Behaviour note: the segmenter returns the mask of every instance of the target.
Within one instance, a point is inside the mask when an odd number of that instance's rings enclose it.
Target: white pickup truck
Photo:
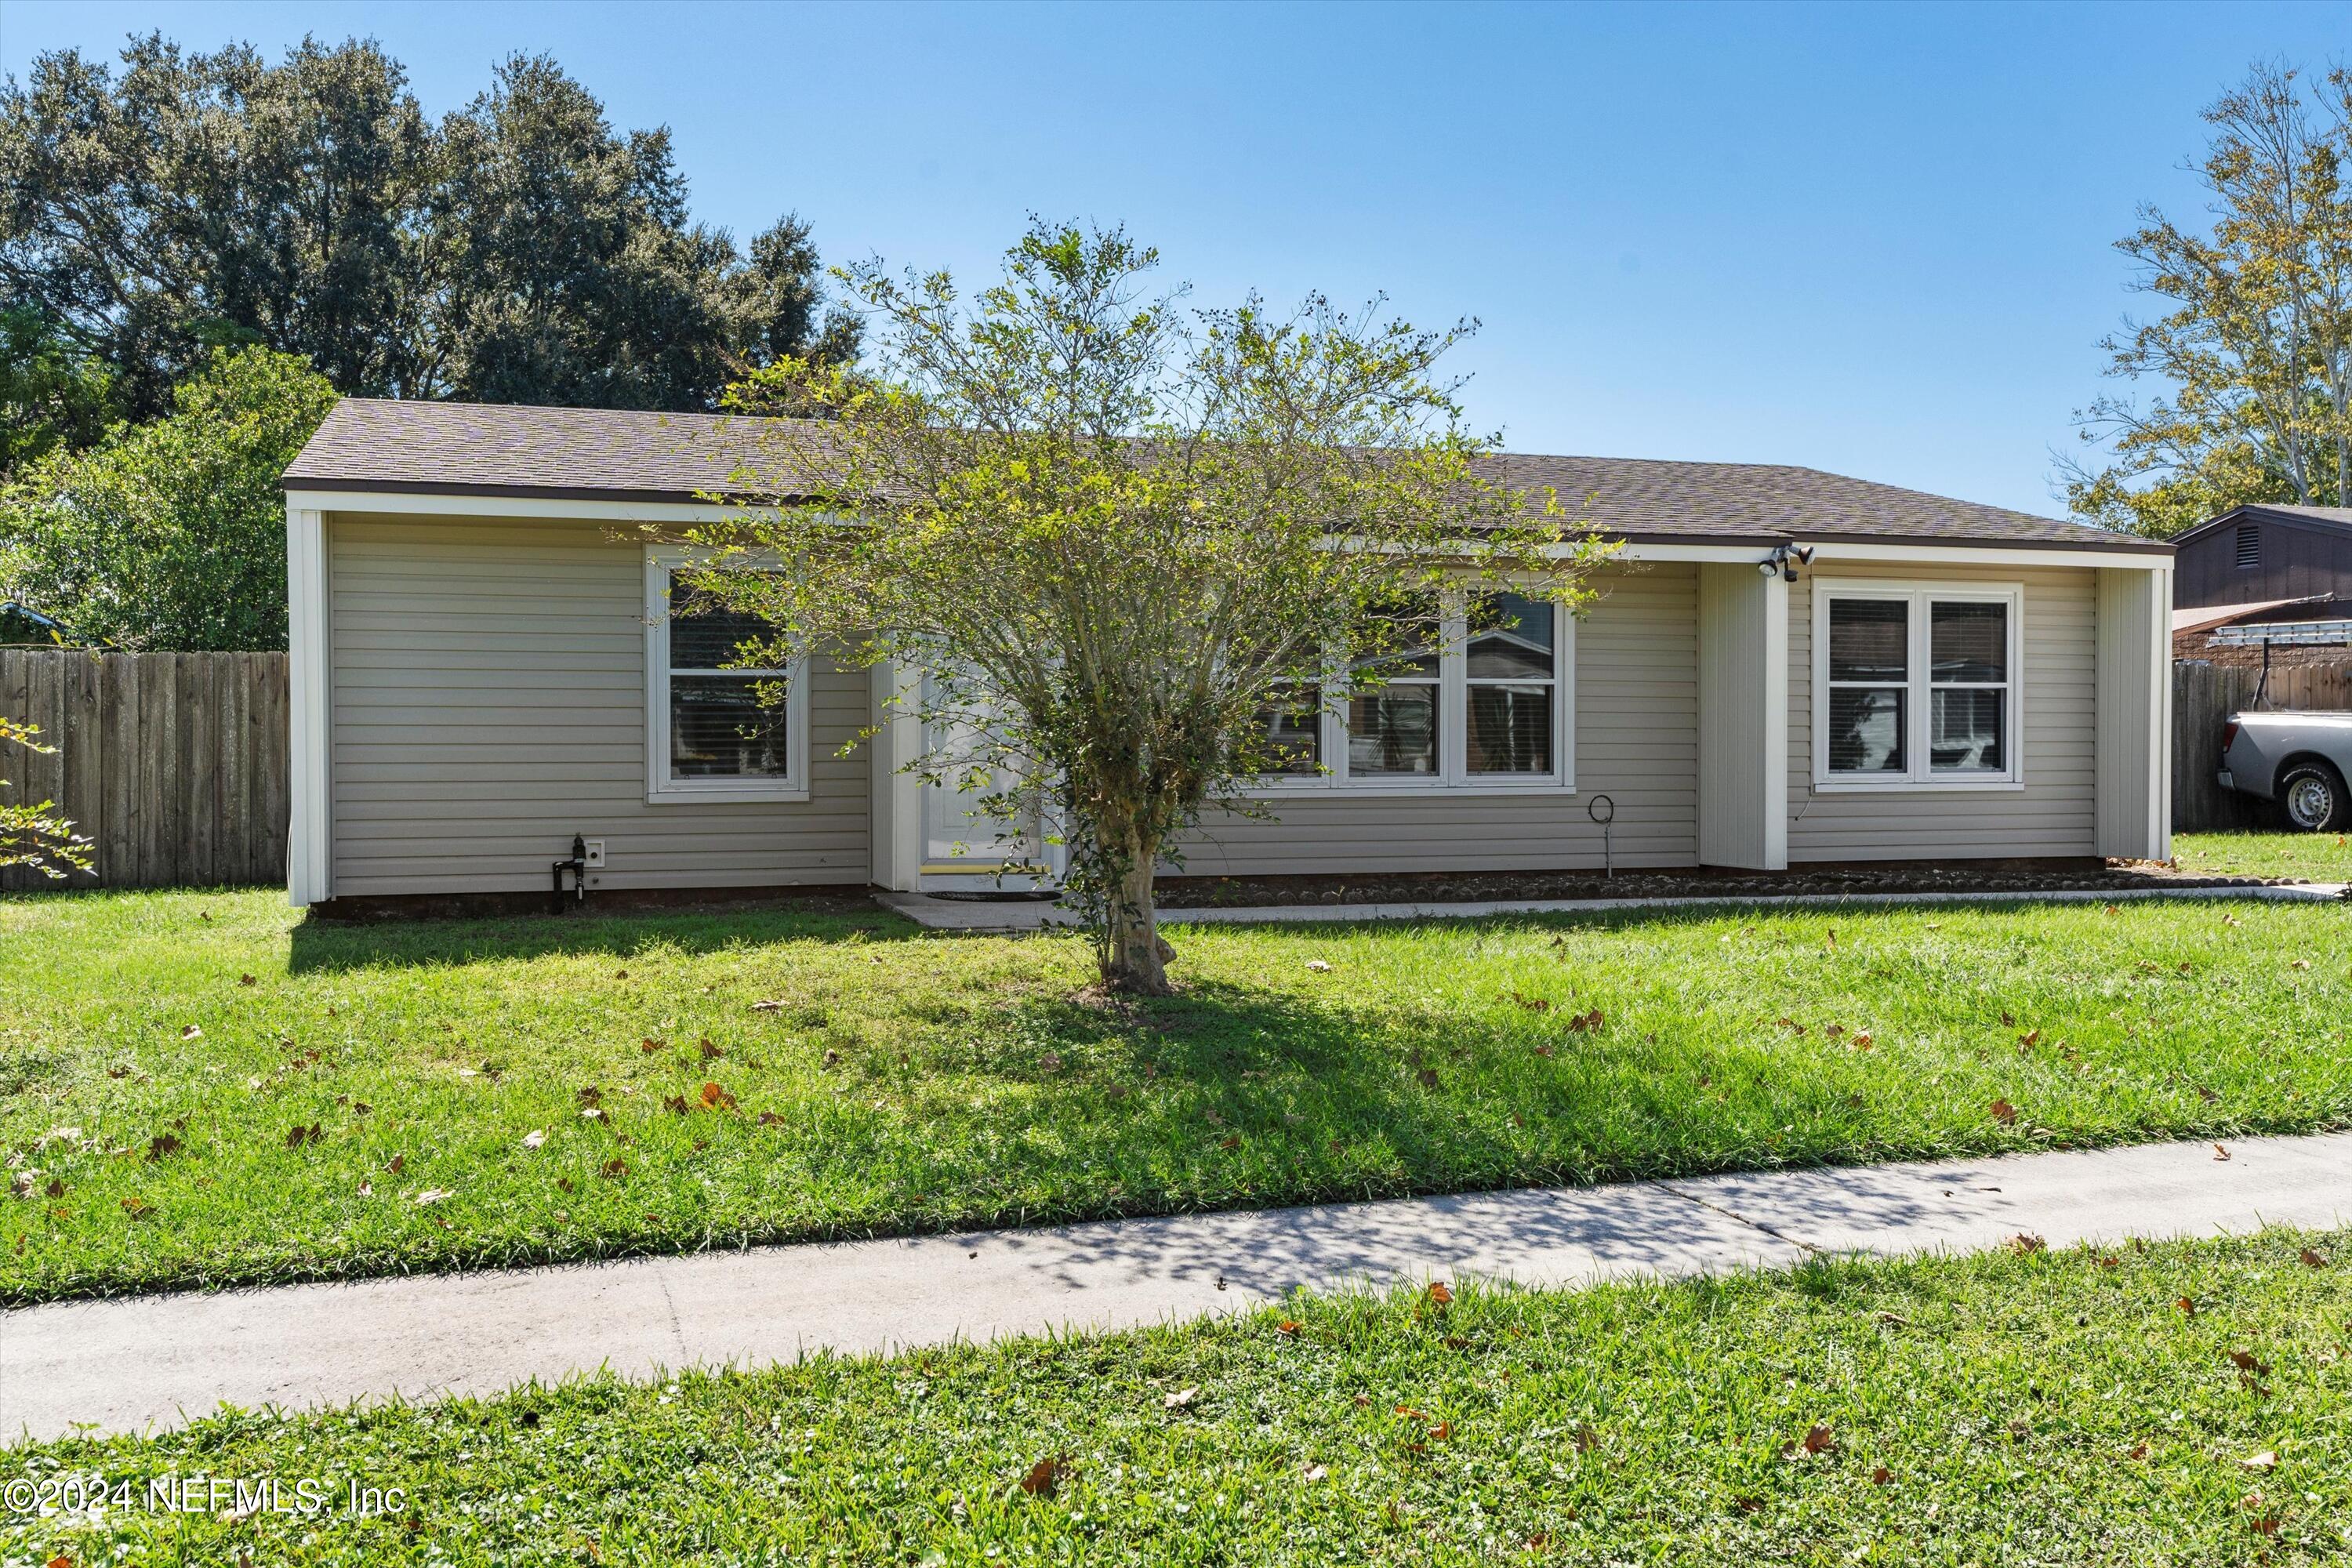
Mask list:
[[[2352,828],[2352,794],[2347,794],[2347,778],[2352,775],[2352,712],[2263,712],[2231,713],[2225,723],[2218,778],[2221,785],[2277,804],[2290,826],[2304,831],[2345,831]]]

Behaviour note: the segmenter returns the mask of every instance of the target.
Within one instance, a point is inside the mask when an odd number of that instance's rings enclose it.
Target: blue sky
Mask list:
[[[1416,321],[1479,316],[1485,330],[1460,355],[1473,421],[1518,450],[1795,463],[2052,514],[2053,448],[2071,448],[2070,414],[2103,388],[2096,340],[2131,307],[2128,265],[2110,248],[2144,200],[2190,212],[2200,198],[2180,163],[2202,144],[2199,110],[2258,56],[2320,67],[2352,49],[2352,5],[1841,6],[1013,6],[499,4],[52,4],[0,3],[0,68],[20,76],[37,52],[64,46],[111,52],[127,32],[156,27],[195,47],[244,38],[273,55],[302,34],[375,36],[405,65],[429,112],[462,105],[509,51],[549,51],[603,98],[616,125],[669,124],[700,217],[749,235],[790,208],[810,218],[828,258],[858,255],[983,274],[1031,212],[1128,223],[1204,301],[1382,292]]]

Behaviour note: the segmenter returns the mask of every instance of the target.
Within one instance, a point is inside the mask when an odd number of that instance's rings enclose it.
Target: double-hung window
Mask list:
[[[2020,678],[2021,592],[2016,586],[1931,585],[1816,581],[1814,603],[1814,784],[1822,789],[2013,787],[2021,782]]]
[[[1572,788],[1572,620],[1549,603],[1509,593],[1454,601],[1401,645],[1333,676],[1334,700],[1318,688],[1285,689],[1260,716],[1265,735],[1283,755],[1263,782],[1270,788],[1415,791],[1431,789]]]
[[[765,644],[773,633],[765,622],[730,608],[690,585],[684,574],[698,555],[685,549],[655,549],[646,556],[646,648],[647,673],[647,794],[649,802],[806,800],[808,773],[805,659],[773,668],[743,665],[750,649]]]

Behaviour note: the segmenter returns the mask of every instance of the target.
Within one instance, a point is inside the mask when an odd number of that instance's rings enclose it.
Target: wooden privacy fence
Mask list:
[[[60,883],[22,868],[0,870],[0,889],[282,883],[285,878],[289,805],[287,655],[280,653],[107,653],[44,649],[0,649],[0,713],[38,726],[52,755],[0,745],[0,801],[52,801],[92,844],[94,874],[75,873]]]
[[[2216,780],[2224,722],[2229,713],[2255,708],[2258,689],[2263,710],[2352,710],[2352,656],[2273,663],[2265,689],[2261,666],[2175,662],[2174,671],[2173,828],[2181,832],[2278,827],[2275,811],[2249,796],[2221,788]]]

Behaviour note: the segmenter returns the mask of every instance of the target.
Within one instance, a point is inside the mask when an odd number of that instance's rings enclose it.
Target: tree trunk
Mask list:
[[[1158,935],[1153,886],[1156,847],[1136,849],[1108,910],[1108,930],[1100,978],[1106,989],[1133,994],[1167,995],[1172,991],[1164,969],[1174,950]]]

